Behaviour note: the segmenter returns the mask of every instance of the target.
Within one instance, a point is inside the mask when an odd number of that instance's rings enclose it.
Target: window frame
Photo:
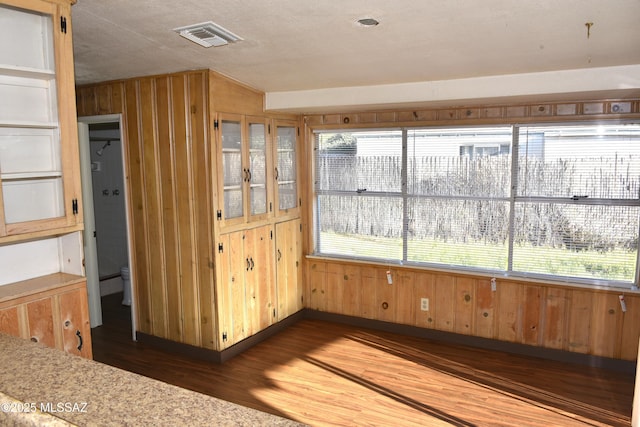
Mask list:
[[[634,281],[615,280],[515,271],[513,269],[516,206],[520,204],[533,203],[546,203],[582,206],[623,206],[640,207],[640,194],[637,198],[629,199],[597,198],[581,198],[569,200],[565,198],[544,196],[534,197],[518,195],[518,186],[520,134],[521,128],[532,127],[538,128],[553,127],[620,125],[631,124],[640,125],[640,120],[631,119],[625,120],[573,121],[517,123],[470,124],[422,126],[388,126],[372,128],[354,128],[348,127],[312,129],[313,149],[312,163],[313,167],[313,256],[388,264],[402,265],[446,271],[457,271],[493,277],[497,276],[530,279],[562,284],[585,285],[591,287],[618,288],[637,289],[640,277],[640,238],[637,239],[635,267]],[[464,196],[431,196],[408,194],[408,132],[415,130],[502,128],[511,128],[511,155],[510,169],[511,179],[508,197],[490,196],[486,197]],[[489,200],[509,203],[508,221],[507,266],[505,270],[428,262],[408,261],[407,212],[410,199],[433,198],[472,200]],[[318,134],[335,133],[355,133],[369,131],[402,131],[402,185],[399,193],[393,192],[364,192],[319,190],[315,184],[317,177]],[[402,259],[382,258],[355,255],[345,255],[321,252],[320,206],[319,197],[327,195],[365,197],[400,197],[402,201]],[[501,144],[495,144],[501,150]],[[466,155],[460,152],[460,156]],[[640,230],[636,236],[640,236]]]

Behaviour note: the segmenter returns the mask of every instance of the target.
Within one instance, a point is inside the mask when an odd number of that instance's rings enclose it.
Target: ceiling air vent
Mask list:
[[[206,22],[173,29],[183,37],[200,45],[205,47],[220,46],[226,45],[243,39],[229,31],[210,21]]]

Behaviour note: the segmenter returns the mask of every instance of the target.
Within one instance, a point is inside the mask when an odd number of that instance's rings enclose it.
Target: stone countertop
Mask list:
[[[165,383],[90,360],[75,356],[22,339],[0,333],[0,425],[63,426],[67,425],[90,426],[198,426],[202,425],[255,426],[299,426],[299,423]]]

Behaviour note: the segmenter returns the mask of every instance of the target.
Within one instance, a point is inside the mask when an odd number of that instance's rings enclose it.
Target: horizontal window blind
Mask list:
[[[403,204],[401,195],[402,171],[402,132],[398,130],[384,130],[347,133],[323,133],[316,136],[316,174],[315,190],[317,194],[317,251],[324,254],[380,259],[402,259],[402,220]]]

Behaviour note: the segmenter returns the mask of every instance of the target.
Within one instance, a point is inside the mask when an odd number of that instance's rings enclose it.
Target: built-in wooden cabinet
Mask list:
[[[302,289],[302,227],[300,218],[276,224],[275,229],[276,243],[275,241],[276,255],[276,281],[277,303],[277,320],[280,321],[297,312],[303,308]]]
[[[299,196],[298,155],[298,146],[299,128],[296,121],[286,120],[274,120],[273,128],[274,132],[273,138],[275,194],[274,196],[276,216],[290,215],[299,216],[300,208],[302,202]]]
[[[218,189],[220,200],[216,214],[221,228],[234,225],[260,220],[267,217],[272,208],[267,189],[267,163],[269,159],[266,118],[250,117],[234,114],[220,114],[215,122],[218,159]]]
[[[80,116],[123,113],[125,158],[127,162],[131,233],[134,261],[131,266],[136,296],[136,323],[139,333],[212,350],[222,351],[258,333],[302,308],[294,279],[301,260],[291,255],[290,240],[278,236],[286,234],[281,223],[300,220],[299,161],[299,118],[292,114],[265,113],[264,94],[209,70],[200,70],[159,76],[145,77],[79,87],[77,100]]]
[[[274,254],[274,233],[271,224],[221,235],[218,251],[218,264],[220,268],[220,276],[217,281],[220,348],[225,348],[263,330],[278,320],[277,314]]]
[[[50,347],[54,347],[69,353],[92,359],[91,336],[85,280],[75,275],[57,273],[33,279],[14,283],[0,287],[0,332],[27,339]]]
[[[78,152],[75,122],[75,105],[68,100],[73,99],[73,64],[71,58],[70,6],[68,1],[30,1],[26,7],[23,2],[3,0],[0,7],[3,19],[0,28],[0,39],[12,42],[0,44],[0,202],[0,242],[11,240],[6,237],[35,232],[45,233],[49,230],[73,226],[78,223],[79,199],[80,195],[77,162]]]
[[[269,224],[221,235],[218,247],[218,256],[219,276],[217,280],[219,341],[222,350],[288,317],[302,309],[301,223],[298,219],[275,224],[275,227]]]
[[[0,309],[0,330],[91,358],[91,349],[84,268],[79,163],[72,53],[70,0],[0,0],[0,39],[7,42],[0,43]]]

